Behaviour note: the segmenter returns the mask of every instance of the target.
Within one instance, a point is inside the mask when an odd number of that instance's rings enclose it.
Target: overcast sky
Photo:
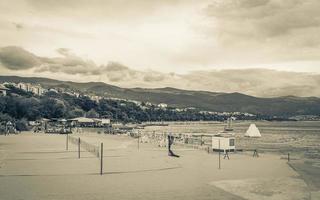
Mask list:
[[[251,83],[256,76],[252,75],[250,81],[246,75],[250,67],[256,70],[249,70],[264,76],[261,72],[281,74],[281,80],[291,74],[299,77],[299,81],[293,85],[305,88],[303,77],[307,79],[308,87],[319,87],[320,59],[320,0],[171,0],[154,1],[150,0],[32,0],[0,0],[0,70],[2,74],[37,76],[44,76],[59,79],[81,81],[101,81],[125,87],[157,87],[169,86],[190,89],[237,91],[255,95],[264,95],[244,84],[239,90],[239,80],[243,79]],[[220,76],[224,76],[223,81],[229,80],[224,87],[216,87]],[[293,83],[281,82],[283,88],[291,88]],[[254,80],[255,87],[261,88],[260,81]],[[295,87],[294,96],[301,91]],[[319,95],[320,93],[313,91],[310,95]],[[275,84],[273,88],[281,87]]]

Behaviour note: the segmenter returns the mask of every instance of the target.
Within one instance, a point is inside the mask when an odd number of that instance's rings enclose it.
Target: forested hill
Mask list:
[[[320,115],[320,98],[312,97],[297,97],[289,96],[285,97],[269,98],[254,97],[238,93],[219,93],[203,91],[193,91],[170,88],[147,89],[143,88],[122,88],[104,83],[98,82],[79,83],[67,81],[60,81],[51,79],[43,78],[8,76],[0,76],[0,82],[20,82],[40,84],[45,88],[63,88],[69,90],[78,91],[85,94],[134,100],[138,101],[154,103],[154,104],[165,103],[169,105],[169,106],[181,108],[192,107],[202,110],[222,112],[245,112],[273,116],[315,115]]]

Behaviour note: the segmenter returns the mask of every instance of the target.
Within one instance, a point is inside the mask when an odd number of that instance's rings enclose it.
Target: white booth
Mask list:
[[[212,139],[212,149],[215,151],[235,151],[235,137],[231,136],[227,137],[228,136],[213,136]]]

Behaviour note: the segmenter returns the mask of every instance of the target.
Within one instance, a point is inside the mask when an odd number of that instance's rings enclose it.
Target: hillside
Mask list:
[[[295,97],[291,96],[272,98],[263,98],[250,96],[239,93],[218,93],[203,91],[192,91],[173,88],[157,88],[153,89],[135,88],[122,88],[99,82],[78,83],[67,81],[60,81],[51,79],[43,78],[8,76],[0,76],[0,82],[22,82],[37,83],[46,88],[58,87],[76,90],[84,93],[117,98],[134,100],[155,103],[165,103],[170,106],[179,107],[194,107],[203,110],[225,112],[247,112],[256,114],[284,116],[303,115],[320,115],[320,98],[312,97]]]

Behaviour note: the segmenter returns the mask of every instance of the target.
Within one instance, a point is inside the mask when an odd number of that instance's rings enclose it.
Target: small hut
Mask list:
[[[230,152],[231,151],[235,151],[235,138],[232,134],[226,135],[228,134],[221,135],[219,134],[212,137],[212,149],[215,151],[226,151]]]

